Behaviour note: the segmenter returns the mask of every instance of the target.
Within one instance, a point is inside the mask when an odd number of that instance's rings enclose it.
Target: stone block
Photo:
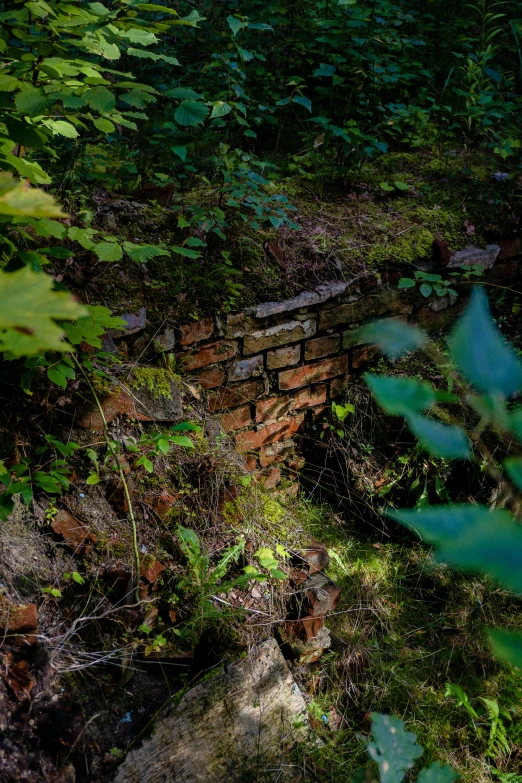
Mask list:
[[[274,420],[286,415],[292,411],[294,407],[294,402],[293,397],[286,395],[278,397],[272,397],[259,401],[256,406],[256,422],[264,422]]]
[[[82,553],[87,554],[91,552],[93,544],[98,540],[85,525],[76,519],[65,509],[60,509],[51,523],[52,530],[63,537],[67,546],[76,554]]]
[[[250,425],[252,421],[250,409],[250,405],[244,405],[220,416],[219,420],[222,428],[227,433],[231,431],[238,430]]]
[[[268,351],[267,356],[267,369],[277,369],[292,366],[299,363],[301,355],[301,344],[281,347],[283,348]]]
[[[282,477],[281,470],[282,469],[275,467],[264,469],[261,473],[261,480],[263,485],[265,489],[272,489],[280,483]]]
[[[340,336],[337,334],[333,334],[311,340],[305,344],[304,357],[306,361],[314,360],[338,352],[340,341]]]
[[[263,355],[257,355],[252,357],[240,360],[234,363],[228,368],[227,381],[231,383],[236,381],[245,380],[251,377],[256,377],[261,375],[264,370],[264,362]]]
[[[211,413],[229,408],[234,408],[255,400],[263,395],[266,390],[266,385],[264,379],[257,379],[234,385],[227,388],[221,388],[214,392],[211,392],[208,396],[208,408]]]
[[[324,384],[314,386],[305,388],[299,391],[294,397],[294,405],[297,410],[313,407],[324,403],[326,399],[327,386]]]
[[[216,342],[210,343],[203,346],[194,352],[183,354],[178,354],[177,358],[182,362],[183,370],[188,372],[233,358],[236,354],[237,348],[237,342],[233,340],[222,340]]]
[[[469,245],[462,250],[453,253],[449,262],[446,268],[452,268],[467,267],[477,265],[481,266],[485,270],[490,269],[494,264],[500,252],[500,246],[495,244],[487,245],[485,249],[479,248],[473,245]]]
[[[314,335],[316,331],[316,322],[313,318],[302,321],[293,320],[285,323],[259,330],[245,336],[244,341],[243,351],[246,355],[259,352],[269,348],[286,345],[292,343],[308,338]]]
[[[106,334],[112,338],[118,338],[134,334],[144,329],[146,325],[146,311],[143,306],[137,313],[125,313],[120,316],[126,323],[126,326],[121,329],[109,329]]]
[[[256,450],[278,441],[290,438],[299,428],[305,416],[301,414],[297,416],[285,418],[275,422],[269,423],[261,427],[256,431],[252,430],[241,433],[236,436],[236,448],[240,454],[249,451]]]
[[[181,335],[180,340],[181,345],[186,346],[211,338],[214,331],[214,321],[210,318],[206,318],[195,322],[180,326]]]
[[[304,307],[308,307],[325,302],[329,299],[342,294],[348,286],[348,283],[337,281],[330,281],[316,287],[312,292],[303,292],[292,299],[275,302],[266,302],[248,309],[247,312],[252,314],[257,318],[262,318],[282,313],[290,312]]]
[[[345,354],[337,357],[320,361],[316,363],[283,371],[279,373],[279,388],[283,391],[292,389],[322,381],[335,376],[345,374],[348,369],[348,358]]]

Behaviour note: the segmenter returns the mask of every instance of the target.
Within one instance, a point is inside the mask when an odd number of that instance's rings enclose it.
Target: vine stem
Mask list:
[[[139,591],[140,565],[140,558],[138,546],[137,524],[128,486],[120,460],[109,435],[107,421],[99,398],[88,375],[83,367],[74,354],[71,354],[72,358],[86,381],[93,397],[103,424],[103,434],[105,442],[115,462],[120,479],[122,483],[124,494],[128,508],[128,512],[132,530],[136,573],[134,591],[136,603],[140,602]]]

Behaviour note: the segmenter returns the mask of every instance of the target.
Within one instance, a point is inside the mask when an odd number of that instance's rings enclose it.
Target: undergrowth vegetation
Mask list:
[[[2,400],[0,436],[0,607],[2,655],[0,725],[9,734],[0,772],[11,783],[28,774],[38,783],[62,780],[105,781],[132,746],[151,733],[157,710],[207,674],[272,634],[287,646],[292,600],[310,541],[328,551],[328,574],[340,589],[338,607],[327,616],[333,644],[317,661],[291,664],[306,699],[313,735],[293,756],[304,781],[452,783],[458,773],[466,783],[516,783],[522,779],[521,566],[522,415],[517,396],[522,386],[518,293],[492,282],[495,319],[516,348],[507,347],[476,284],[484,269],[442,270],[455,250],[517,236],[521,228],[522,10],[519,3],[388,0],[129,0],[67,3],[60,0],[4,0],[0,5],[0,329]],[[456,282],[476,289],[448,344],[403,324],[365,325],[357,337],[382,349],[365,381],[354,379],[330,413],[309,428],[300,497],[287,477],[275,491],[255,479],[216,421],[205,412],[201,390],[183,381],[176,351],[179,324],[294,295],[323,282],[363,278],[371,271],[431,299],[457,297]],[[13,602],[37,607],[39,627],[26,634],[22,651],[8,631]],[[113,342],[146,328],[153,336]]]

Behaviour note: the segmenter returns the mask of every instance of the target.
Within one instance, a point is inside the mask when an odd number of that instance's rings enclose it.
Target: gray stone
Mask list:
[[[157,352],[166,352],[170,351],[174,349],[175,342],[175,338],[174,329],[167,327],[166,329],[154,338],[154,345]]]
[[[256,306],[247,309],[246,312],[251,314],[256,318],[263,318],[281,313],[286,313],[297,309],[322,303],[344,292],[349,285],[348,282],[329,281],[316,287],[316,289],[310,292],[303,292],[297,296],[291,299],[278,302],[266,302]]]
[[[121,330],[115,329],[109,329],[107,333],[111,338],[119,338],[137,333],[145,328],[146,324],[146,311],[143,307],[136,313],[125,313],[120,316],[127,324],[125,328]]]
[[[102,335],[101,342],[102,346],[101,351],[114,355],[118,355],[118,348],[112,337],[108,334]]]
[[[176,381],[172,381],[170,387],[171,397],[162,396],[156,397],[145,386],[138,389],[126,389],[127,393],[132,397],[137,411],[143,413],[156,421],[176,422],[183,418],[183,410],[182,399],[180,389]]]
[[[452,268],[467,267],[475,265],[479,265],[485,270],[490,269],[494,264],[500,252],[500,247],[495,244],[487,245],[485,249],[479,248],[473,245],[469,245],[465,248],[452,254],[450,261],[446,268]]]
[[[294,766],[289,762],[288,753],[299,742],[307,739],[309,731],[305,702],[275,640],[270,639],[251,650],[245,658],[189,690],[177,705],[171,704],[155,718],[155,734],[140,747],[130,752],[116,774],[115,783],[208,783],[220,781],[235,783],[250,781],[295,781],[298,777]]]
[[[264,329],[258,330],[245,336],[243,352],[246,354],[256,353],[271,347],[282,346],[305,339],[314,335],[316,331],[316,320],[309,319],[301,322],[295,320],[280,324]]]
[[[238,361],[231,365],[228,370],[227,379],[229,383],[236,381],[245,380],[251,377],[256,377],[262,374],[264,369],[263,356],[259,355]]]

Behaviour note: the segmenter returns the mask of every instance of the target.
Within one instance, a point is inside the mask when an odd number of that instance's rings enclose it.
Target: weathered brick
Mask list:
[[[349,324],[358,322],[371,317],[375,317],[384,313],[392,307],[393,296],[391,292],[386,291],[374,296],[366,296],[353,301],[323,309],[319,315],[319,329],[327,329],[343,323]]]
[[[322,384],[311,387],[307,387],[298,392],[295,396],[294,399],[295,408],[298,410],[315,406],[325,402],[326,398],[327,388],[326,384]]]
[[[182,325],[180,328],[181,335],[180,340],[181,345],[186,346],[191,345],[197,342],[211,338],[214,331],[214,324],[212,318],[206,318],[193,323]]]
[[[259,352],[272,347],[285,345],[305,339],[314,335],[316,331],[316,321],[309,318],[303,321],[294,320],[256,331],[245,336],[243,350],[244,354],[250,354]]]
[[[282,477],[280,468],[273,467],[265,469],[261,472],[261,480],[263,485],[265,489],[272,489],[280,483]]]
[[[222,429],[226,432],[237,430],[247,426],[252,423],[251,413],[249,405],[244,405],[220,416],[220,422]]]
[[[247,454],[244,458],[245,465],[247,472],[252,472],[257,468],[258,464],[257,460],[257,456],[253,454]]]
[[[295,365],[299,363],[301,354],[301,344],[287,346],[267,352],[267,369],[277,369]]]
[[[276,462],[280,462],[293,455],[295,446],[294,441],[290,439],[289,440],[276,442],[262,448],[259,453],[259,461],[261,466],[265,467]]]
[[[196,382],[200,384],[202,388],[206,390],[218,387],[223,384],[225,377],[225,370],[223,366],[217,365],[216,366],[210,367],[201,372],[194,378]]]
[[[252,450],[256,450],[278,441],[287,439],[293,435],[299,428],[304,418],[303,414],[293,417],[291,417],[267,424],[261,427],[256,431],[249,431],[236,435],[236,447],[239,453]]]
[[[270,421],[284,416],[293,410],[294,404],[294,399],[289,395],[284,395],[279,397],[272,397],[259,401],[256,406],[256,422]]]
[[[211,392],[208,396],[208,408],[211,413],[217,411],[227,408],[233,408],[251,401],[255,400],[265,393],[265,382],[261,379],[239,384],[226,388],[221,388],[215,392]]]
[[[286,370],[279,373],[279,388],[282,390],[289,390],[321,381],[346,373],[348,369],[348,358],[345,354],[331,359],[326,359],[316,363],[295,368],[296,369]]]
[[[325,356],[337,352],[339,348],[340,338],[339,334],[334,334],[318,338],[308,341],[305,345],[304,357],[306,361],[314,360]]]
[[[237,346],[237,342],[233,340],[222,340],[216,342],[210,343],[203,346],[193,353],[181,354],[176,357],[182,361],[183,369],[188,372],[232,358],[236,355]]]
[[[346,375],[341,377],[333,379],[330,383],[330,396],[332,399],[341,396],[345,394],[347,390],[347,386],[351,378],[349,375]]]
[[[264,369],[264,362],[262,354],[248,358],[240,360],[231,365],[228,370],[227,379],[229,383],[236,381],[245,380],[251,377],[255,377],[261,375]]]
[[[373,346],[365,346],[361,347],[358,347],[354,349],[352,360],[352,369],[360,369],[366,366],[366,365],[380,354],[379,350]]]

